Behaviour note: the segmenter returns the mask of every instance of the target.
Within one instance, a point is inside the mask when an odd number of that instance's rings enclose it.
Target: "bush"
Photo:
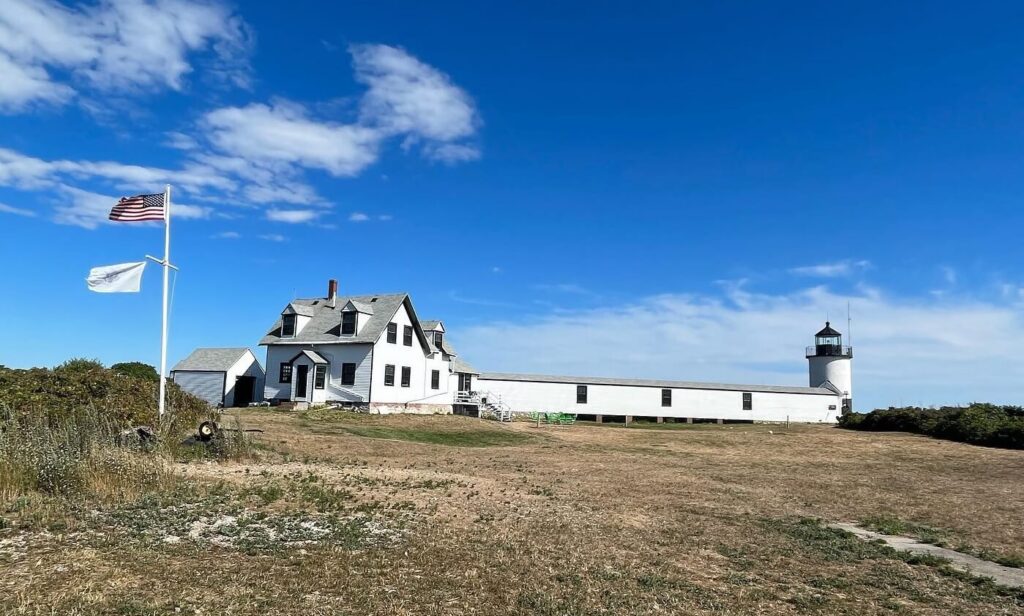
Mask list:
[[[903,431],[979,445],[1017,449],[1024,449],[1024,408],[1017,406],[1003,406],[981,403],[974,403],[966,407],[952,407],[930,408],[910,407],[878,409],[866,414],[852,413],[839,417],[839,427],[850,429],[880,431]]]
[[[91,360],[73,359],[53,369],[37,368],[23,370],[0,367],[0,412],[8,414],[41,416],[54,427],[60,427],[66,419],[86,408],[101,411],[105,420],[118,427],[157,424],[157,402],[159,381],[104,368],[101,363]],[[192,431],[203,420],[210,417],[211,410],[206,402],[180,389],[175,383],[167,381],[167,400],[168,420],[163,427],[173,432]]]
[[[116,373],[122,375],[131,376],[159,384],[159,374],[155,367],[141,362],[126,362],[113,364],[110,369]]]

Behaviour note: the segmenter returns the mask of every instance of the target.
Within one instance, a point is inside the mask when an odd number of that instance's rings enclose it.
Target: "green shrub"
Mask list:
[[[155,367],[141,362],[125,362],[113,364],[110,369],[118,374],[136,377],[148,381],[159,383],[159,374]]]
[[[981,403],[974,403],[966,407],[952,407],[930,408],[910,407],[878,409],[866,414],[852,413],[840,417],[839,422],[841,428],[876,431],[903,431],[979,445],[1017,449],[1024,449],[1024,408],[1017,406],[1004,406]]]

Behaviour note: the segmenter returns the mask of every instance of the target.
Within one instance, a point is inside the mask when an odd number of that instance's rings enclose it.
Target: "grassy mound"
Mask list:
[[[851,429],[873,431],[903,431],[979,445],[1015,449],[1024,449],[1024,408],[1017,406],[1002,406],[990,404],[975,403],[965,407],[952,407],[930,408],[909,407],[878,409],[866,414],[853,413],[842,416],[839,422],[840,427]]]

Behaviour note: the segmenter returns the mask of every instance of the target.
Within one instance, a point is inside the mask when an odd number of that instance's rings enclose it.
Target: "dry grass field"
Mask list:
[[[45,500],[21,499],[0,512],[0,600],[4,613],[45,614],[1024,614],[1024,595],[952,571],[940,561],[907,557],[823,527],[821,522],[844,521],[900,525],[962,549],[1015,563],[1024,553],[1024,452],[983,448],[902,434],[852,432],[818,426],[716,425],[535,427],[527,423],[505,425],[461,417],[369,416],[329,412],[240,411],[243,426],[262,429],[251,461],[174,463],[172,487],[133,500],[62,509]]]

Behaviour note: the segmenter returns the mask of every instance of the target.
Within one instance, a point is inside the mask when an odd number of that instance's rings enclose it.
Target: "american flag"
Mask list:
[[[147,194],[128,197],[122,197],[110,212],[109,219],[113,221],[126,222],[149,221],[165,220],[164,203],[164,193],[158,194]]]

